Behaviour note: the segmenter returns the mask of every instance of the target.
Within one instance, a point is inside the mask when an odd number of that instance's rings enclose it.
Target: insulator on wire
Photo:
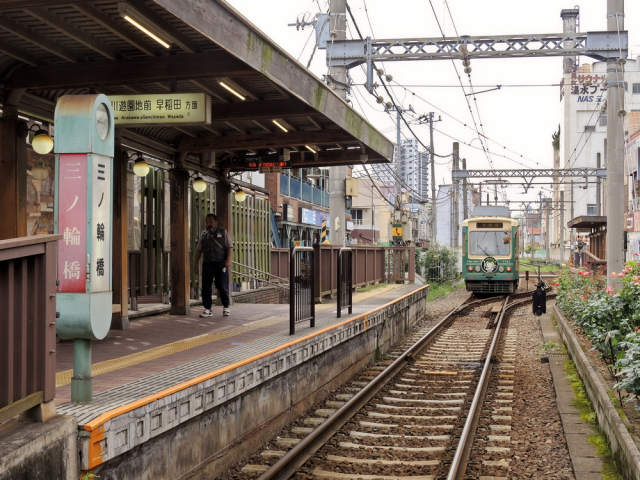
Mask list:
[[[466,74],[470,74],[472,72],[472,68],[470,67],[466,67],[465,66],[464,71]]]
[[[384,101],[383,95],[382,97],[381,95],[376,98],[376,102],[379,104],[382,104]]]

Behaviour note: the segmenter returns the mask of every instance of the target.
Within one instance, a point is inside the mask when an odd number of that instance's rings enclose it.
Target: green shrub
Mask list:
[[[458,258],[459,252],[455,250],[440,244],[436,244],[428,249],[416,249],[416,271],[429,281],[433,281],[444,282],[453,280],[457,278],[459,274],[457,270]]]
[[[625,390],[628,396],[628,401],[636,400],[636,409],[640,410],[637,398],[640,393],[640,262],[629,261],[622,272],[613,274],[619,279],[615,287],[607,287],[606,267],[594,274],[587,272],[571,273],[565,269],[556,284],[558,291],[556,301],[559,306],[591,340],[595,348],[599,350],[605,359],[609,359],[619,380],[615,387],[618,391]],[[607,334],[611,339],[610,345],[606,344]],[[613,346],[613,356],[611,352]]]

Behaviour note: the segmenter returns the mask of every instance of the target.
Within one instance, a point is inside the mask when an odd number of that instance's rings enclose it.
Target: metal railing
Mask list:
[[[280,193],[284,195],[303,200],[303,201],[328,208],[329,206],[329,197],[328,192],[308,183],[303,182],[288,175],[281,174],[280,179]]]
[[[385,262],[386,271],[385,278],[387,282],[406,282],[413,283],[415,279],[415,247],[389,247],[386,251],[386,264]]]
[[[289,280],[267,272],[242,264],[238,262],[232,261],[232,265],[236,266],[239,268],[231,270],[240,278],[247,278],[257,283],[259,285],[254,285],[255,288],[266,285],[284,288],[289,288]]]
[[[56,306],[57,242],[62,235],[40,235],[0,241],[0,423],[44,402],[52,401],[55,395],[56,335]]]
[[[388,281],[407,281],[412,284],[415,279],[415,247],[410,247],[353,246],[352,247],[353,268],[352,272],[353,288]],[[316,252],[314,259],[316,276],[315,291],[316,298],[336,294],[338,289],[336,272],[338,255],[342,245],[313,245]],[[290,249],[271,248],[271,257],[272,273],[280,277],[288,277]]]
[[[353,303],[353,263],[352,248],[344,247],[339,250],[337,264],[337,284],[338,288],[337,299],[337,318],[341,317],[343,308],[348,308],[348,313],[352,315]]]
[[[296,247],[291,249],[289,266],[290,268],[289,276],[290,294],[290,335],[295,334],[295,324],[305,321],[310,321],[310,327],[315,327],[315,308],[314,285],[315,281],[314,256],[314,248],[310,247]]]

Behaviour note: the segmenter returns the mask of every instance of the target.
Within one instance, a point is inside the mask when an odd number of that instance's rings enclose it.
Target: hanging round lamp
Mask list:
[[[133,170],[135,174],[140,177],[145,177],[149,173],[150,169],[149,165],[140,154],[139,154],[133,166]]]
[[[245,201],[247,197],[247,195],[245,191],[240,187],[239,186],[235,193],[235,199],[236,201],[241,203]]]
[[[199,176],[197,177],[196,177],[193,183],[193,188],[197,193],[201,193],[205,191],[207,187],[207,186],[206,182]]]
[[[54,146],[53,138],[49,135],[47,131],[41,128],[35,132],[32,142],[32,148],[38,153],[43,155],[51,152]]]

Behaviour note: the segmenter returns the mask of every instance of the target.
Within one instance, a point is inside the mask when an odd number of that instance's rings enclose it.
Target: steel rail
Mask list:
[[[492,297],[470,301],[470,297],[452,310],[422,337],[353,397],[307,436],[303,440],[260,476],[257,480],[268,480],[275,479],[282,480],[290,478],[316,452],[387,384],[400,370],[413,361],[417,353],[433,340],[447,325],[453,316],[472,306],[496,300],[501,297]],[[496,332],[500,331],[504,315],[510,307],[532,300],[527,298],[508,304],[508,296],[502,296],[504,301],[496,328]],[[497,344],[497,337],[495,334],[485,362],[485,370],[490,364],[492,354]],[[476,397],[472,406],[482,404]],[[490,378],[483,372],[479,386],[483,381],[483,377]]]
[[[486,356],[484,365],[465,424],[462,431],[458,445],[446,480],[459,480],[464,476],[468,459],[471,451],[479,416],[484,400],[485,394],[490,378],[490,373],[492,369],[492,359],[497,347],[501,334],[501,329],[504,315],[509,307],[508,302],[509,297],[507,296],[500,311],[496,325],[494,335]]]
[[[414,356],[437,336],[450,320],[452,316],[469,306],[467,300],[448,313],[445,317],[420,339],[377,376],[344,405],[313,431],[276,463],[260,476],[258,480],[265,480],[276,479],[281,480],[289,478],[345,424],[363,407],[403,368],[413,360]]]
[[[502,325],[505,313],[516,306],[529,302],[533,298],[524,298],[509,303],[509,295],[505,299],[497,321],[493,338],[485,359],[483,370],[462,432],[460,438],[447,478],[447,480],[460,480],[464,477],[468,460],[472,449],[478,422],[484,401],[490,378],[492,367],[492,359],[498,345],[502,332]],[[545,290],[551,289],[547,282],[543,280]]]

